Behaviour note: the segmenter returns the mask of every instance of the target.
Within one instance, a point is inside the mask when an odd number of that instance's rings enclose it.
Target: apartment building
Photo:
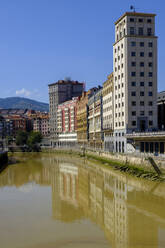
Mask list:
[[[89,137],[88,132],[88,100],[89,96],[92,96],[96,88],[93,88],[87,91],[88,92],[83,92],[81,97],[79,99],[77,103],[77,140],[79,145],[87,145]]]
[[[57,115],[58,105],[66,101],[70,100],[74,97],[81,96],[83,91],[84,91],[84,83],[81,83],[77,81],[72,81],[68,79],[66,80],[60,80],[52,84],[49,84],[49,105],[50,123],[51,146],[56,146],[58,143],[57,139],[58,139],[57,120]]]
[[[92,96],[89,96],[88,101],[88,116],[89,134],[89,145],[94,148],[99,148],[100,150],[103,146],[103,118],[102,113],[103,115],[102,104],[102,88],[100,85],[99,87],[95,89],[95,91]]]
[[[103,88],[102,92],[103,98],[102,104],[103,102],[103,122],[104,140],[104,150],[113,152],[113,133],[114,125],[113,114],[114,110],[113,97],[113,90],[114,92],[113,83],[113,73],[111,73],[103,84]]]
[[[87,110],[88,96],[88,92],[83,92],[83,93],[79,100],[77,104],[77,138],[78,144],[82,145],[86,145],[88,141],[88,133],[87,116]]]
[[[157,101],[158,109],[158,129],[161,130],[165,130],[165,91],[161,91],[163,92],[159,92],[158,95]]]
[[[47,116],[39,117],[34,119],[33,122],[33,130],[39,132],[44,136],[48,136],[49,134],[49,119],[48,114]]]
[[[78,97],[73,97],[72,100],[64,102],[64,103],[58,105],[57,116],[57,122],[58,140],[58,146],[75,146],[75,145],[77,142],[77,132],[76,134],[77,126],[77,107]]]
[[[131,152],[135,150],[132,145],[128,143],[125,137],[126,133],[150,131],[157,129],[157,38],[155,35],[155,14],[151,14],[131,12],[127,12],[117,20],[115,24],[115,43],[113,47],[113,60],[114,82],[114,151],[119,152]]]

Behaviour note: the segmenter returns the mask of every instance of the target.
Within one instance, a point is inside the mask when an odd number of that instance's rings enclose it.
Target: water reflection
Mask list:
[[[49,156],[33,158],[29,161],[13,166],[8,167],[0,176],[0,187],[13,186],[25,192],[30,192],[36,184],[43,186],[50,186],[52,194],[52,218],[67,223],[74,223],[78,221],[88,219],[99,226],[105,233],[110,247],[124,248],[143,247],[157,247],[155,248],[165,247],[165,185],[161,183],[154,183],[136,179],[119,173],[105,167],[96,166],[82,161],[76,160],[72,163],[72,158],[64,158]]]

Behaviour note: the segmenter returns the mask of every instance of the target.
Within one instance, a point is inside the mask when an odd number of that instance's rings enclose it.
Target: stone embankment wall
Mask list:
[[[0,171],[3,170],[6,165],[7,165],[8,161],[8,153],[6,152],[0,152]]]
[[[128,164],[137,166],[141,168],[153,171],[153,168],[150,163],[148,159],[148,158],[150,155],[145,154],[140,156],[132,154],[123,154],[115,153],[103,152],[95,151],[97,152],[91,151],[87,151],[86,150],[87,154],[91,154],[96,155],[102,157],[104,157],[113,161],[119,162],[124,164]],[[155,162],[159,168],[160,169],[165,171],[165,158],[157,157],[154,156],[153,158]]]
[[[151,157],[151,154],[138,154],[140,155],[134,154],[127,154],[113,153],[101,151],[96,151],[92,150],[89,148],[82,148],[78,147],[72,148],[74,149],[61,147],[59,148],[50,149],[49,151],[67,151],[71,153],[81,153],[83,156],[87,154],[92,155],[99,156],[100,158],[104,158],[108,159],[113,162],[118,162],[124,165],[126,164],[129,165],[133,165],[137,167],[141,168],[148,171],[155,172],[155,171],[148,158]],[[165,173],[165,157],[160,157],[152,156],[155,162],[158,167],[162,172],[163,173]]]

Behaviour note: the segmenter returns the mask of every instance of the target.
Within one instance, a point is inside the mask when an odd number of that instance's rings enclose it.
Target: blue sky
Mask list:
[[[164,69],[164,65],[165,51],[164,47],[165,41],[164,16],[165,10],[165,0],[150,1],[146,0],[131,1],[127,0],[24,0],[0,0],[0,97],[17,96],[22,96],[43,101],[48,102],[48,84],[69,76],[74,80],[85,81],[87,88],[103,83],[106,79],[107,75],[112,72],[113,68],[112,46],[114,42],[114,23],[125,11],[129,11],[130,5],[135,5],[137,12],[148,12],[157,14],[156,21],[156,35],[159,36],[158,43],[158,90],[165,90]]]

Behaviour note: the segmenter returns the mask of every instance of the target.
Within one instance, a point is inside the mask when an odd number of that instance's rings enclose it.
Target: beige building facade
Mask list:
[[[156,105],[157,97],[157,38],[155,35],[155,14],[150,14],[131,12],[126,12],[115,24],[115,43],[113,47],[114,95],[114,151],[119,152],[133,152],[134,150],[131,144],[127,143],[125,136],[126,133],[152,131],[157,128],[157,103]]]

